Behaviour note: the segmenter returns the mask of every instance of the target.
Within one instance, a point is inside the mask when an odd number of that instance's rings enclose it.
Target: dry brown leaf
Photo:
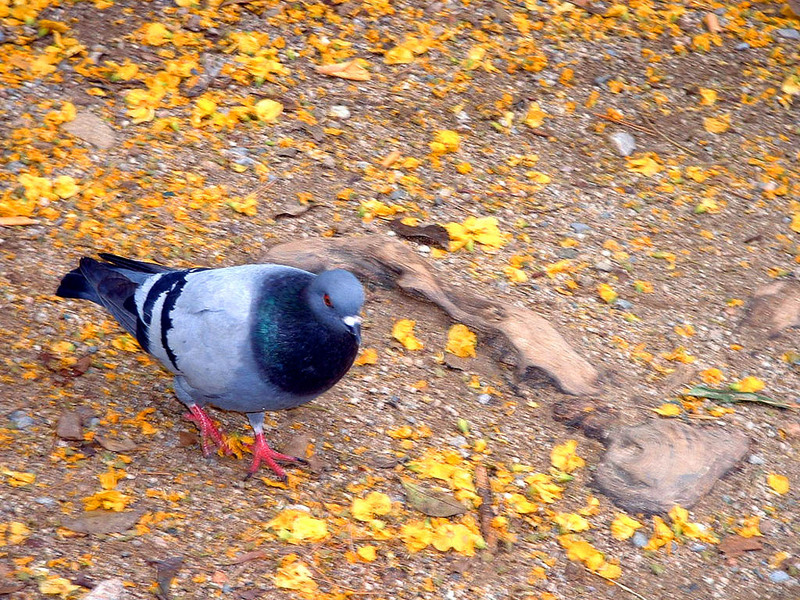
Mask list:
[[[110,438],[100,435],[96,435],[94,439],[100,446],[106,450],[117,453],[129,453],[137,448],[136,444],[131,440],[127,438]]]
[[[347,62],[324,65],[315,67],[316,71],[321,74],[329,76],[342,78],[355,81],[368,81],[371,77],[370,73],[360,65],[358,58]]]
[[[721,540],[719,547],[719,551],[725,554],[729,558],[736,558],[743,555],[745,552],[761,550],[763,546],[762,542],[755,537],[745,538],[738,535],[729,535]]]
[[[458,515],[467,512],[467,508],[454,497],[447,493],[437,491],[418,485],[406,480],[402,480],[401,482],[405,490],[407,502],[410,506],[426,515],[434,517],[448,517]]]
[[[381,161],[380,166],[384,168],[388,168],[398,160],[402,156],[400,152],[396,150],[391,152]]]
[[[722,28],[720,24],[717,16],[713,13],[707,13],[704,19],[704,21],[709,32],[715,34],[722,32]]]
[[[28,217],[20,217],[16,216],[14,217],[0,217],[0,226],[19,226],[34,225],[40,222],[36,220]]]

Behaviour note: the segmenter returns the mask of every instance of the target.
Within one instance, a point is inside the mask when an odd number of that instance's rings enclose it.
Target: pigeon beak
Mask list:
[[[360,326],[361,328],[362,317],[358,316],[347,316],[342,319],[345,324],[351,332],[358,340],[360,342],[361,337],[361,333]]]

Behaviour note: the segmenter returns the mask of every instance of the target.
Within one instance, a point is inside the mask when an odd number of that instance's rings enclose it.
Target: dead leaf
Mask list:
[[[199,443],[199,439],[195,433],[188,431],[181,431],[179,434],[179,438],[178,445],[180,448],[184,448],[193,446]]]
[[[79,413],[74,411],[68,411],[61,414],[57,423],[56,434],[60,439],[74,441],[79,441],[83,440],[83,435],[81,423],[81,417]]]
[[[238,555],[228,562],[222,563],[226,566],[230,566],[242,564],[249,561],[265,559],[272,555],[265,550],[261,549],[262,550],[255,550]]]
[[[401,219],[395,219],[389,223],[390,229],[400,236],[408,239],[412,239],[444,249],[449,248],[449,235],[447,231],[443,226],[436,224],[416,227],[404,224]]]
[[[0,596],[5,595],[9,595],[19,591],[23,589],[23,585],[19,583],[11,581],[0,581]]]
[[[391,152],[381,161],[380,166],[384,168],[388,168],[398,160],[402,156],[400,152],[396,150]]]
[[[328,463],[322,459],[320,455],[314,452],[313,439],[312,435],[305,433],[300,433],[290,438],[287,443],[281,446],[281,452],[290,456],[294,456],[306,461],[309,470],[313,473],[320,473],[328,467]]]
[[[60,375],[66,378],[76,378],[86,373],[91,366],[92,362],[92,359],[90,355],[86,355],[77,360],[75,364],[70,367],[59,370]]]
[[[403,479],[402,484],[405,490],[408,504],[415,509],[429,516],[438,517],[448,517],[466,513],[467,509],[464,505],[449,494],[427,489]]]
[[[39,223],[39,221],[28,217],[0,217],[0,226],[19,226],[34,225]]]
[[[707,13],[704,19],[707,28],[710,33],[715,34],[722,32],[722,28],[720,24],[717,16],[713,13]]]
[[[319,206],[320,205],[308,203],[310,204],[295,204],[279,209],[279,211],[274,214],[272,218],[276,220],[282,218],[292,217],[291,218],[300,216]]]
[[[329,76],[342,78],[357,81],[368,81],[371,77],[370,73],[361,65],[359,59],[355,59],[347,62],[317,66],[314,68],[318,73]]]
[[[113,533],[121,533],[131,528],[141,517],[146,510],[139,508],[130,511],[120,512],[101,510],[97,510],[85,512],[75,518],[67,519],[62,526],[74,532],[95,535]]]
[[[127,453],[136,450],[137,446],[132,440],[123,437],[117,438],[111,438],[99,435],[95,435],[94,439],[100,446],[106,450],[117,453]]]
[[[745,552],[762,550],[763,546],[762,542],[757,537],[746,538],[736,535],[730,535],[722,539],[718,547],[719,551],[725,554],[727,558],[736,558],[742,556]]]

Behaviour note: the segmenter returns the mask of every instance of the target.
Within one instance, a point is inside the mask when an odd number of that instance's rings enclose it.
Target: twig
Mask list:
[[[695,152],[673,140],[670,138],[653,124],[653,123],[646,115],[642,115],[642,118],[653,128],[657,135],[661,137],[671,144],[681,149],[691,155],[696,156]]]
[[[487,549],[489,553],[494,553],[497,548],[497,532],[492,528],[491,523],[493,517],[492,512],[492,499],[491,488],[486,467],[480,464],[475,467],[475,481],[478,494],[481,498],[481,503],[479,508],[480,524],[481,532],[487,545]]]
[[[599,113],[591,113],[595,116],[604,120],[617,124],[623,125],[639,131],[653,135],[657,135],[657,132],[653,130],[643,126],[631,122],[624,119],[616,119],[607,115]]]
[[[649,600],[644,596],[628,587],[614,580],[604,576],[584,566],[585,570],[609,582],[627,592],[631,594],[640,600]]]

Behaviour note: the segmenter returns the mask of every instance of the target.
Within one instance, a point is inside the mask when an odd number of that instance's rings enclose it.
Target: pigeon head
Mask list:
[[[321,272],[312,282],[307,289],[307,300],[312,310],[321,322],[335,328],[343,327],[350,331],[360,343],[360,329],[361,319],[360,312],[364,302],[364,293],[362,285],[354,275],[348,271],[340,269]]]

